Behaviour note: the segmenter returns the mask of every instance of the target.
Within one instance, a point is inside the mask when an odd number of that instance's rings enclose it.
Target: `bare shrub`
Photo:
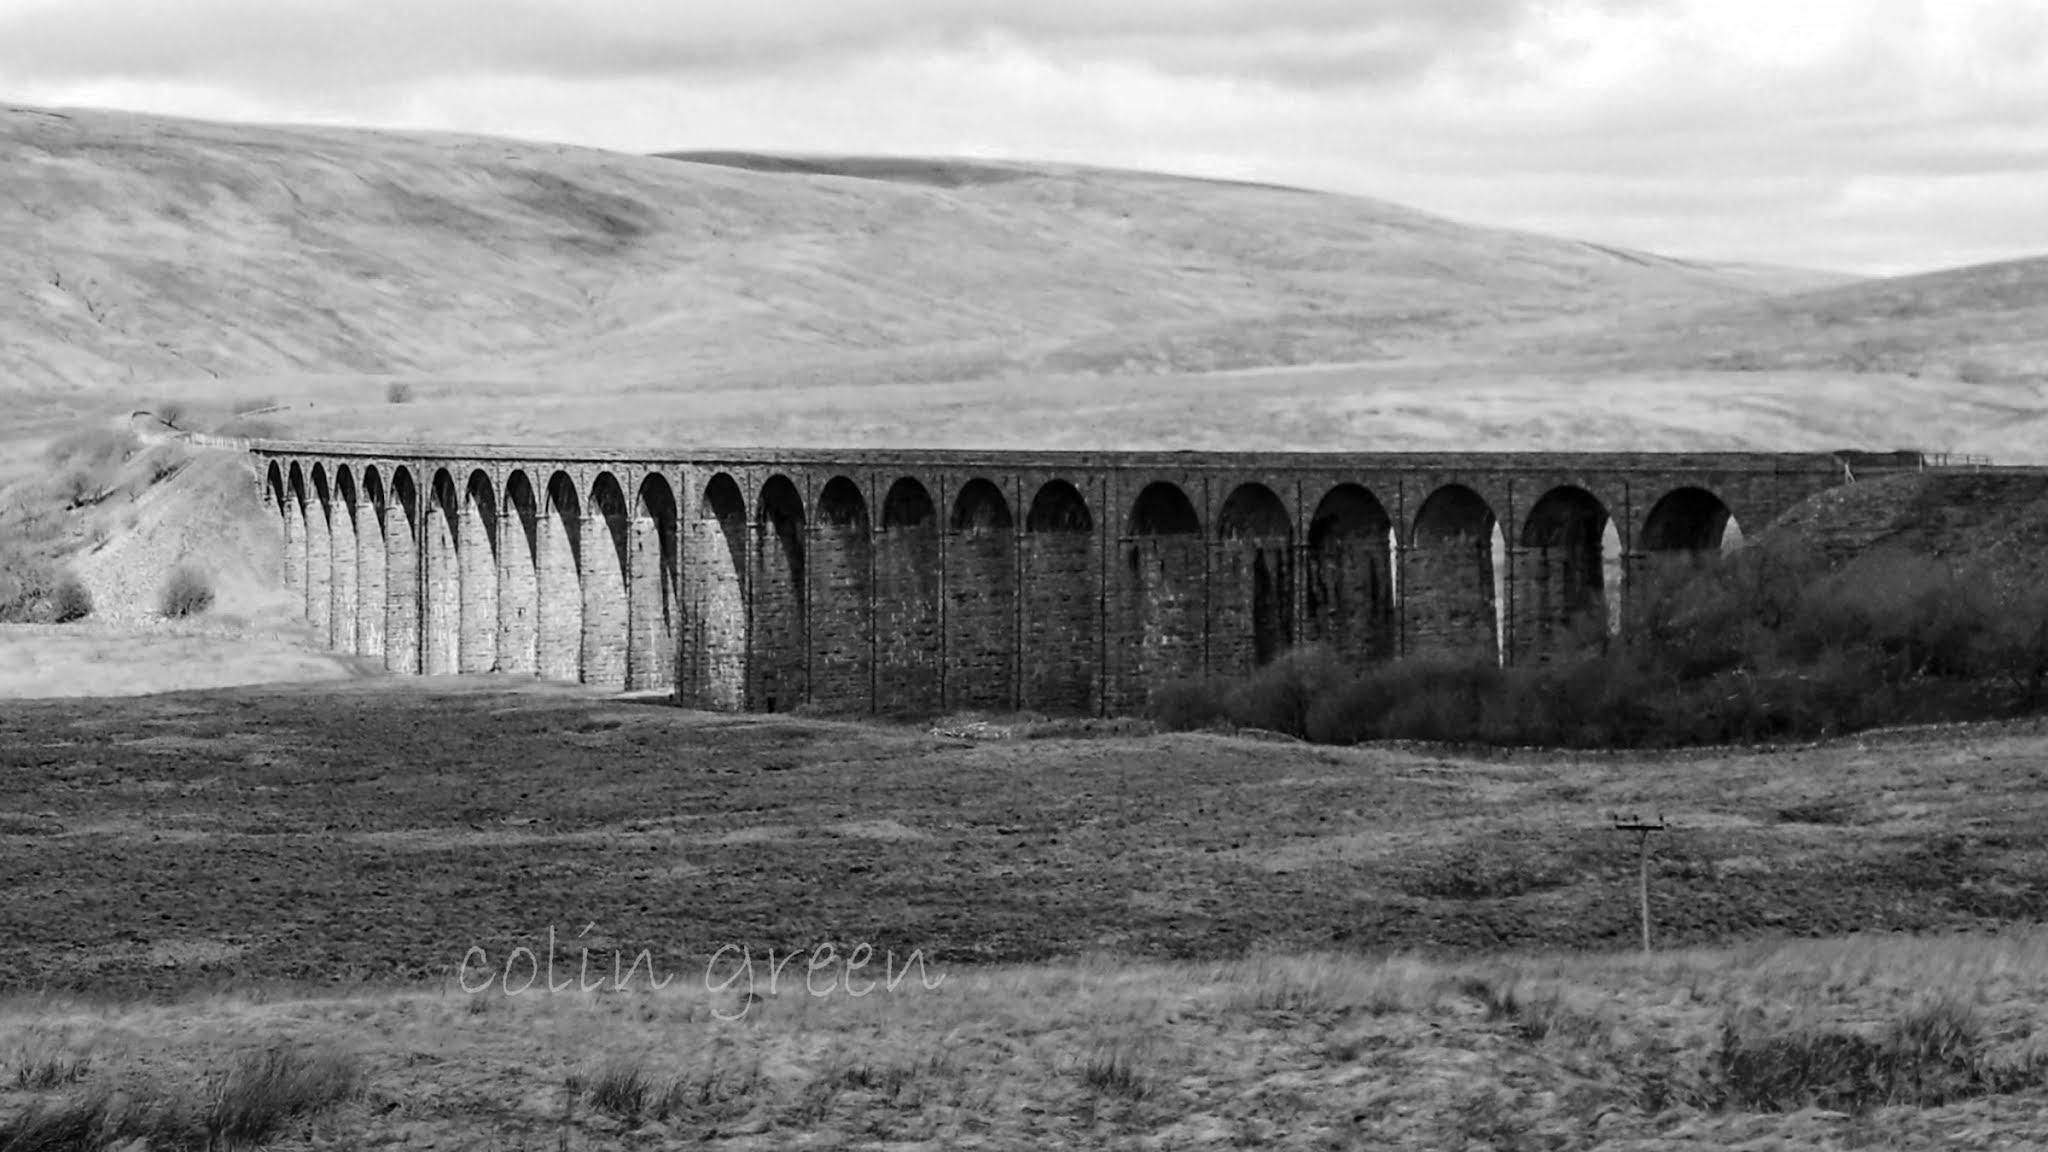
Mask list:
[[[0,623],[39,623],[49,614],[57,576],[51,567],[37,558],[17,553],[0,553]]]
[[[183,401],[174,400],[166,400],[159,403],[155,410],[156,417],[166,425],[178,429],[190,414]]]
[[[213,605],[214,589],[211,575],[189,565],[182,565],[171,573],[161,592],[160,609],[163,615],[170,618],[184,618],[203,613]]]
[[[189,461],[189,455],[182,444],[167,444],[163,446],[167,450],[154,453],[148,461],[148,484],[160,483],[178,473]]]
[[[1351,678],[1334,656],[1322,648],[1311,647],[1287,652],[1226,691],[1221,702],[1228,719],[1239,727],[1264,729],[1306,739],[1309,733],[1309,714],[1314,701]]]
[[[94,505],[104,500],[112,490],[105,475],[81,467],[68,470],[58,481],[58,492],[68,510]]]
[[[387,385],[385,396],[388,403],[396,405],[409,404],[415,399],[414,385],[404,381],[393,381]]]
[[[1170,731],[1192,731],[1210,727],[1225,719],[1227,714],[1218,688],[1214,685],[1199,681],[1182,681],[1162,685],[1154,689],[1148,702],[1148,714],[1160,727]]]
[[[91,615],[94,610],[94,603],[90,591],[75,574],[66,573],[58,579],[52,594],[54,618],[57,623],[70,623]]]

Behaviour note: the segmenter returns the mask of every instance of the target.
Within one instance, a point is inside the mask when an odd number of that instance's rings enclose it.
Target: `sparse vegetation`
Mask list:
[[[654,1084],[646,1073],[641,1063],[635,1060],[623,1060],[609,1066],[588,1081],[585,1090],[589,1104],[594,1109],[614,1116],[631,1128],[637,1127],[653,1102],[658,1100]]]
[[[1725,1021],[1704,1076],[1690,1094],[1694,1105],[1719,1110],[1786,1112],[1811,1107],[1862,1114],[1876,1107],[1941,1107],[1961,1100],[2048,1088],[2048,1052],[2023,1052],[1999,1058],[1987,1054],[1981,1021],[1967,1003],[1950,997],[1914,1008],[1894,1020],[1878,1036],[1810,1023],[1774,1024],[1758,1009]]]
[[[1149,1078],[1139,1069],[1131,1052],[1122,1048],[1112,1047],[1091,1054],[1082,1063],[1079,1072],[1081,1082],[1094,1093],[1141,1102],[1153,1093],[1153,1086]]]
[[[385,395],[387,403],[395,405],[410,404],[414,398],[414,388],[411,383],[404,381],[392,381],[386,386]]]
[[[1173,685],[1153,699],[1152,716],[1164,727],[1177,731],[1224,722],[1330,743],[1399,739],[1584,747],[1659,747],[1821,737],[1880,725],[1998,717],[2036,709],[2048,700],[2048,589],[2032,583],[2003,591],[1938,559],[1907,554],[1871,554],[1835,569],[1819,556],[1784,556],[1756,548],[1712,565],[1676,567],[1647,584],[1631,628],[1611,642],[1566,651],[1549,664],[1502,669],[1490,655],[1414,657],[1363,670],[1344,670],[1316,651],[1296,652],[1231,685]]]
[[[327,1048],[279,1048],[245,1053],[224,1075],[216,1077],[211,1094],[198,1085],[171,1087],[148,1075],[106,1076],[79,1094],[53,1099],[44,1094],[87,1078],[90,1069],[82,1063],[62,1066],[38,1065],[32,1075],[17,1078],[19,1087],[38,1094],[25,1109],[0,1123],[0,1148],[10,1152],[88,1152],[135,1147],[187,1150],[256,1148],[276,1139],[294,1122],[327,1109],[361,1092],[363,1075],[360,1060]]]
[[[195,566],[186,564],[176,567],[167,579],[160,596],[160,612],[167,618],[180,619],[204,613],[213,605],[214,589],[211,576]]]
[[[90,591],[76,575],[67,572],[57,580],[52,596],[55,622],[68,623],[85,618],[93,613],[94,605]]]
[[[333,1049],[278,1046],[245,1054],[227,1075],[207,1111],[204,1126],[209,1147],[250,1147],[270,1141],[295,1119],[320,1111],[357,1095],[362,1089],[362,1071],[359,1059]]]
[[[812,998],[739,1021],[708,1014],[718,994],[696,980],[624,997],[505,997],[486,1015],[419,988],[361,990],[345,996],[267,1004],[327,1036],[316,1048],[251,1047],[217,1088],[151,1078],[142,1068],[216,1067],[218,1055],[190,1049],[192,1035],[251,1029],[249,1004],[231,996],[164,1005],[110,1005],[82,1018],[22,1001],[0,1010],[0,1029],[63,1029],[111,1054],[80,1077],[57,1076],[0,1126],[0,1148],[109,1148],[140,1137],[161,1149],[343,1143],[531,1147],[541,1132],[555,1148],[638,1142],[758,1148],[887,1144],[1095,1147],[1287,1143],[1289,1134],[1339,1146],[1525,1148],[1842,1147],[1876,1123],[1907,1147],[1930,1147],[1968,1131],[2031,1147],[2048,1140],[2048,1064],[2040,1049],[2048,942],[2039,931],[1998,936],[1872,937],[1630,957],[1498,955],[1472,963],[1305,953],[1212,964],[1101,960],[962,969],[945,993]]]
[[[54,617],[57,574],[52,567],[24,551],[0,551],[0,623],[37,623]]]

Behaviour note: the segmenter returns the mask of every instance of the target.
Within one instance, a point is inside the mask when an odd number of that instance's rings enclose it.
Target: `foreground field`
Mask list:
[[[300,998],[208,997],[161,1005],[110,1007],[24,997],[0,1006],[0,1031],[17,1042],[0,1097],[0,1142],[81,1118],[159,1136],[205,1131],[227,1069],[245,1061],[304,1072],[264,1099],[319,1106],[277,1125],[286,1147],[592,1148],[599,1147],[1178,1148],[1413,1149],[2038,1148],[2048,1141],[2048,936],[2002,938],[1868,938],[1629,958],[1520,957],[1457,965],[1322,957],[1261,958],[1218,965],[1081,963],[919,971],[899,981],[797,967],[773,990],[761,974],[753,1003],[731,973],[675,972],[661,991],[425,990]],[[252,1094],[230,1077],[229,1099]]]
[[[440,978],[475,945],[494,960],[557,938],[672,965],[701,963],[721,947],[804,949],[829,941],[948,964],[1038,961],[1100,951],[1137,959],[1237,959],[1256,949],[1477,953],[1509,948],[1626,947],[1635,939],[1634,846],[1605,826],[1613,809],[1663,811],[1678,827],[1657,846],[1653,884],[1660,941],[1687,946],[1764,935],[1962,928],[2043,919],[2048,907],[2048,724],[1891,735],[1803,750],[1625,757],[1520,754],[1483,760],[1424,749],[1332,749],[1217,735],[1109,735],[1079,724],[945,731],[691,713],[564,688],[455,681],[403,686],[355,681],[293,688],[10,705],[0,720],[0,874],[7,876],[0,986],[135,992],[217,987],[236,981]]]
[[[1808,748],[1658,756],[1464,755],[1424,748],[1326,749],[1240,735],[1159,735],[1092,722],[954,720],[933,730],[695,713],[563,687],[458,680],[363,682],[12,705],[0,718],[0,982],[0,1147],[204,1146],[208,1133],[264,1134],[286,1147],[832,1147],[2029,1148],[2048,1140],[2048,942],[2035,927],[2048,903],[2048,722],[1899,733]],[[1605,826],[1617,808],[1672,818],[1653,862],[1659,955],[1635,957],[1634,847]],[[56,1143],[94,1127],[117,1140]]]

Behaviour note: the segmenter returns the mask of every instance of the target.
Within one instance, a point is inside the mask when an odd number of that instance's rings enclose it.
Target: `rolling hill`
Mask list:
[[[2048,256],[1826,287],[1674,315],[1560,342],[1556,349],[1576,360],[1630,366],[1754,371],[1767,369],[1931,372],[1960,376],[1969,384],[2009,375],[2033,375],[2048,379]]]
[[[1735,301],[1830,279],[1816,274],[1699,265],[1567,241],[1467,226],[1395,205],[1299,190],[1058,166],[733,156],[645,157],[497,140],[323,129],[229,126],[104,112],[13,109],[0,113],[0,155],[10,191],[0,211],[0,377],[15,391],[144,386],[153,380],[295,374],[480,374],[548,382],[671,383],[696,375],[879,360],[886,378],[1008,372],[1184,371],[1389,358],[1481,346],[1518,324]]]
[[[94,412],[169,400],[212,416],[270,408],[262,427],[303,436],[543,442],[1313,448],[1833,448],[1848,445],[2029,453],[2043,404],[2037,379],[2045,261],[1876,282],[1794,269],[1703,263],[1469,224],[1370,199],[1275,186],[1046,163],[728,152],[641,156],[497,139],[323,128],[224,125],[98,110],[0,109],[0,154],[11,194],[0,202],[0,380],[19,412]]]

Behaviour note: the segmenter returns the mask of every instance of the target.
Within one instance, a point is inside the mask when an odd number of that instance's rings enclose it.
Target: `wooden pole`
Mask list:
[[[1639,838],[1639,881],[1638,888],[1641,935],[1643,951],[1648,955],[1652,948],[1648,886],[1648,846],[1650,833],[1668,830],[1668,825],[1661,815],[1654,822],[1646,821],[1635,815],[1616,815],[1611,818],[1615,830],[1636,832]]]
[[[1641,917],[1642,948],[1647,956],[1652,951],[1648,886],[1648,830],[1639,831],[1639,897]]]

